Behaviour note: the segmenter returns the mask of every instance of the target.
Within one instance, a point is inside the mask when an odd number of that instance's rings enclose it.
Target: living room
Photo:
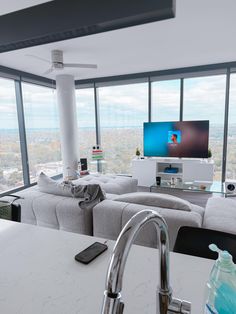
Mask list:
[[[147,2],[140,0],[140,8],[121,0],[117,13],[124,15],[136,10],[136,18],[116,20],[113,4],[104,11],[111,20],[99,28],[85,28],[84,13],[89,21],[95,17],[88,9],[92,2],[79,11],[84,34],[67,32],[66,23],[79,21],[72,9],[79,5],[71,0],[71,8],[62,13],[67,1],[13,0],[0,5],[0,25],[4,31],[0,41],[0,194],[3,201],[10,201],[9,210],[21,210],[16,215],[21,224],[1,220],[2,238],[13,241],[4,257],[5,284],[9,287],[5,291],[2,307],[6,313],[97,313],[101,311],[106,272],[109,262],[115,243],[127,226],[134,228],[135,214],[144,222],[159,220],[149,212],[162,216],[168,228],[170,252],[171,273],[174,295],[192,303],[192,313],[203,313],[204,290],[216,257],[208,248],[208,244],[215,243],[223,250],[227,250],[235,259],[236,253],[230,241],[235,241],[236,199],[236,167],[235,158],[236,118],[235,104],[236,100],[235,19],[235,2],[209,1],[153,1]],[[134,243],[141,245],[132,249],[127,265],[129,274],[125,280],[122,296],[125,301],[124,313],[155,313],[156,304],[153,295],[148,297],[144,287],[152,289],[158,282],[152,280],[157,247],[164,247],[163,243],[158,244],[155,227],[147,224]],[[85,267],[74,261],[74,256],[95,241],[105,243],[109,250]],[[18,271],[8,274],[9,257],[16,254],[15,250],[20,254]],[[176,249],[183,227],[192,228],[190,235],[184,235],[185,255]],[[100,280],[93,293],[94,304],[88,305],[88,298],[93,282],[92,272]],[[78,288],[82,296],[79,301],[72,290],[78,283],[71,283],[76,273],[83,284]],[[15,305],[10,304],[6,294],[15,286],[14,294],[19,296]],[[143,15],[138,10],[148,10],[157,4],[159,12]],[[27,289],[24,295],[16,284],[24,277]],[[53,260],[53,252],[64,262],[58,266],[53,261],[46,265],[45,260]],[[53,285],[60,271],[64,272],[59,285],[66,293]],[[193,269],[194,286],[183,271]],[[44,292],[39,292],[43,287],[40,276],[50,283]],[[183,308],[179,313],[189,313],[189,304],[181,303]],[[97,17],[103,19],[102,9],[95,6]],[[41,272],[37,273],[36,255],[42,266]],[[115,302],[114,309],[102,313],[120,313]],[[168,126],[166,143],[162,143],[163,134]],[[68,247],[69,261],[64,255],[67,242]],[[56,31],[63,33],[64,39],[55,36]],[[146,262],[148,269],[145,274],[141,274]],[[217,313],[234,313],[232,302],[230,311]],[[49,12],[55,12],[52,24]],[[40,30],[37,22],[45,20]],[[33,304],[38,292],[40,301]],[[41,241],[45,241],[45,245],[38,251]],[[14,234],[19,234],[19,240],[13,239]],[[28,276],[26,264],[33,276]],[[20,197],[17,201],[8,194]],[[31,293],[31,285],[35,285],[35,290]],[[66,274],[72,270],[67,281]],[[104,304],[112,301],[105,298]],[[24,240],[28,244],[23,248]]]

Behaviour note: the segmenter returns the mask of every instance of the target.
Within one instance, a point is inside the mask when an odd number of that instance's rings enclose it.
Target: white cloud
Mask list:
[[[136,84],[116,86],[106,87],[99,88],[99,98],[100,108],[105,111],[112,107],[118,108],[123,110],[127,110],[143,112],[147,112],[148,96],[148,87],[147,83],[139,83],[141,84]]]
[[[102,87],[98,89],[101,118],[102,123],[113,123],[139,123],[147,119],[148,107],[148,83],[133,84],[116,86]],[[203,118],[210,119],[215,122],[222,122],[224,114],[225,94],[226,79],[224,74],[219,76],[185,79],[184,92],[184,116],[192,118],[201,119]],[[48,88],[42,87],[35,85],[23,83],[24,103],[26,118],[29,121],[36,118],[45,120],[58,118],[58,112],[56,102],[56,92]],[[164,119],[178,115],[180,97],[179,88],[180,80],[174,80],[170,81],[153,82],[152,96],[153,112]],[[78,117],[78,121],[85,126],[90,121],[94,124],[94,92],[92,88],[76,90],[76,97]],[[16,111],[14,83],[12,80],[0,79],[0,114],[12,118],[16,117]],[[236,74],[231,74],[230,115],[236,116]]]

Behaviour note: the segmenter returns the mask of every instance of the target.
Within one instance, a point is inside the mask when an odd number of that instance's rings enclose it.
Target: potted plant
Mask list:
[[[208,161],[211,161],[212,156],[212,152],[210,148],[208,150]]]
[[[138,159],[139,159],[139,158],[141,154],[139,148],[136,148],[136,153],[135,154]]]

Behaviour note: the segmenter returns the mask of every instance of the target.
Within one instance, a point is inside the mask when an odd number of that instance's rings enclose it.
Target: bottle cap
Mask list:
[[[210,244],[209,246],[210,250],[218,253],[218,262],[220,265],[221,266],[226,267],[230,267],[234,266],[233,259],[232,261],[232,256],[229,252],[225,250],[221,250],[214,244]]]

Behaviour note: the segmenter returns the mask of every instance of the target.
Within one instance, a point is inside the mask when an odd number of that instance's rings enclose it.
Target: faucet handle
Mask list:
[[[191,303],[187,301],[184,301],[183,299],[181,306],[181,314],[190,314],[191,312]]]
[[[171,314],[177,313],[182,314],[190,314],[191,312],[191,303],[186,301],[182,301],[182,300],[176,298],[172,298],[170,303],[168,307],[168,312],[166,313]]]
[[[180,312],[181,310],[181,303],[182,303],[180,299],[174,298],[172,298],[171,301],[168,306],[168,310],[167,314],[182,313]]]
[[[120,302],[118,306],[117,311],[116,313],[119,314],[123,314],[124,308],[124,303],[122,302]]]

